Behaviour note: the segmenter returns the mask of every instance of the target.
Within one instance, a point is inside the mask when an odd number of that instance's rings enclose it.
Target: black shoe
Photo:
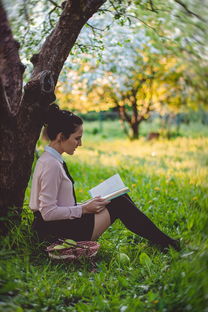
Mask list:
[[[169,241],[168,239],[168,243],[166,240],[166,243],[160,244],[162,243],[158,244],[157,245],[161,252],[166,253],[167,253],[170,247],[174,248],[176,251],[180,251],[181,249],[180,245],[180,241],[178,240],[170,239]]]
[[[176,251],[180,251],[181,249],[180,245],[180,241],[179,239],[177,240],[169,238],[168,239],[166,238],[165,240],[161,241],[149,241],[149,244],[153,246],[156,246],[161,252],[166,253],[167,253],[170,247],[174,248]]]
[[[176,251],[180,251],[181,250],[180,241],[181,240],[176,240],[172,239],[169,245],[175,249]]]

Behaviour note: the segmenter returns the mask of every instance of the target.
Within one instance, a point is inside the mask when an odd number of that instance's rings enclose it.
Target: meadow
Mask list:
[[[129,194],[140,209],[158,225],[164,232],[181,241],[182,250],[178,252],[171,249],[166,253],[162,253],[144,239],[130,232],[117,220],[102,236],[99,240],[101,247],[93,262],[83,259],[74,263],[55,262],[49,259],[45,251],[46,246],[38,243],[30,228],[33,216],[28,207],[31,180],[26,191],[21,226],[15,226],[8,236],[1,239],[0,264],[0,312],[66,312],[70,311],[85,312],[97,311],[102,312],[138,312],[154,311],[167,312],[208,312],[208,215],[208,177],[208,132],[206,127],[198,124],[183,125],[180,130],[180,135],[170,140],[164,139],[149,141],[145,139],[146,132],[155,129],[147,124],[141,130],[141,138],[134,142],[125,138],[116,121],[101,124],[86,122],[83,144],[73,157],[63,155],[76,182],[76,191],[79,202],[89,198],[88,190],[103,180],[116,173],[120,174],[125,183],[131,190]],[[118,255],[124,252],[131,260],[124,262],[120,261]],[[39,153],[43,150],[44,142],[40,141],[37,146]]]

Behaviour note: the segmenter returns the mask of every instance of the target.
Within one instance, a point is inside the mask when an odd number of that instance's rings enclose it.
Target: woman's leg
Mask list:
[[[107,209],[103,209],[100,213],[95,214],[94,221],[94,227],[92,236],[91,240],[95,240],[111,225],[111,221],[109,213]]]
[[[118,217],[126,227],[133,232],[147,239],[154,244],[159,245],[163,249],[171,246],[178,250],[180,249],[179,242],[171,238],[164,233],[160,230],[156,226],[150,219],[139,210],[131,199],[128,195],[124,195],[119,197],[112,200],[106,207],[110,213],[111,225]]]

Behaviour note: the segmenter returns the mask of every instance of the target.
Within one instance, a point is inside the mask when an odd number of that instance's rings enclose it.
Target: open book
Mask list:
[[[111,177],[107,179],[103,182],[99,184],[90,190],[89,189],[89,193],[93,198],[96,196],[100,196],[105,199],[110,200],[124,194],[129,191],[129,188],[125,186],[119,174],[116,174]]]

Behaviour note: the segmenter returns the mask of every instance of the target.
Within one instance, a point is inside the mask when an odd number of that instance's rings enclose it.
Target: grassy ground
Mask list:
[[[131,142],[123,138],[121,133],[116,131],[116,124],[108,122],[103,125],[103,130],[102,134],[92,135],[100,125],[90,123],[86,125],[86,134],[84,138],[84,146],[71,158],[65,155],[72,174],[76,181],[77,196],[79,201],[88,199],[87,190],[111,175],[118,172],[131,190],[130,194],[140,209],[148,215],[160,228],[173,237],[181,239],[182,251],[178,253],[171,249],[167,254],[162,254],[155,248],[150,246],[147,241],[131,233],[118,221],[99,239],[101,246],[100,250],[96,257],[96,271],[91,263],[85,260],[75,263],[56,263],[47,258],[43,246],[38,245],[30,230],[32,215],[28,208],[30,185],[27,189],[21,226],[13,229],[12,233],[1,241],[0,261],[1,265],[0,270],[0,312],[47,311],[53,312],[72,311],[118,311],[122,312],[153,311],[170,312],[177,311],[208,312],[208,278],[207,274],[208,260],[208,244],[207,233],[208,225],[207,168],[208,164],[207,145],[208,141],[206,129],[194,124],[195,130],[191,135],[190,126],[181,130],[183,136],[170,140],[161,140],[149,142],[142,138],[137,142]],[[131,261],[123,264],[118,259],[118,253],[126,253]],[[142,129],[143,134],[151,128]],[[39,145],[39,151],[43,146]]]

